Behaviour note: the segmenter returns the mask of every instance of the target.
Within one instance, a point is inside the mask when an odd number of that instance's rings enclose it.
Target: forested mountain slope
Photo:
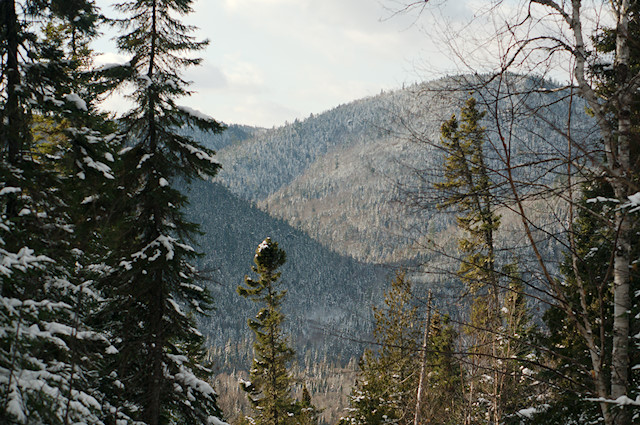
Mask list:
[[[380,296],[389,271],[380,267],[360,263],[354,259],[337,254],[281,220],[273,218],[217,183],[198,182],[193,185],[190,192],[189,219],[200,224],[203,235],[198,241],[199,249],[205,254],[200,260],[200,266],[212,280],[209,284],[214,300],[215,310],[211,312],[212,319],[201,320],[200,330],[208,336],[210,345],[221,347],[230,341],[237,345],[249,335],[246,319],[254,317],[257,312],[255,304],[237,295],[236,288],[243,282],[244,276],[250,274],[256,247],[267,237],[272,237],[287,254],[287,262],[282,268],[282,285],[288,292],[284,304],[284,311],[287,317],[286,326],[294,336],[292,342],[299,353],[304,354],[308,348],[320,354],[330,353],[332,358],[346,360],[360,353],[362,348],[334,336],[335,332],[359,330],[364,336],[371,325],[371,306]],[[248,367],[249,363],[236,364],[247,359],[229,358],[225,367]]]
[[[289,291],[284,305],[287,325],[300,358],[344,364],[360,355],[365,345],[353,340],[367,341],[372,325],[371,306],[379,304],[393,272],[376,264],[417,266],[409,274],[417,292],[436,289],[439,307],[456,317],[460,283],[454,272],[458,268],[457,239],[461,236],[451,215],[434,207],[413,209],[405,200],[403,190],[425,191],[425,198],[442,167],[443,156],[438,145],[441,124],[459,111],[460,105],[468,98],[473,80],[448,78],[359,100],[278,128],[264,129],[233,125],[223,134],[214,136],[188,131],[198,140],[215,150],[223,169],[213,183],[198,182],[190,189],[190,220],[201,224],[200,250],[204,253],[200,266],[209,273],[216,308],[213,319],[201,321],[200,327],[208,337],[217,370],[232,376],[250,366],[252,353],[246,320],[257,313],[254,305],[236,294],[235,289],[250,271],[256,246],[269,236],[287,252],[288,260],[282,270],[284,287]],[[503,125],[511,140],[512,162],[517,185],[553,185],[561,176],[542,172],[534,165],[539,161],[555,161],[561,164],[566,142],[563,135],[547,129],[565,126],[568,99],[551,84],[549,93],[529,93],[520,105],[502,105],[487,114],[484,121],[490,140],[485,156],[499,179],[503,160],[490,143],[500,143],[496,125]],[[506,205],[500,209],[502,228],[497,236],[498,256],[518,261],[524,278],[535,270],[525,263],[531,259],[518,216]],[[573,137],[590,137],[592,123],[585,117],[583,104],[573,101]],[[534,198],[523,201],[538,216],[563,215],[562,207]],[[563,246],[558,239],[541,243],[542,254],[556,264],[562,257]],[[496,96],[489,86],[473,93],[478,98]],[[517,79],[514,90],[526,91],[530,78]],[[535,110],[542,103],[551,103],[543,116],[536,116]],[[337,338],[335,333],[356,337],[352,340]],[[439,251],[424,249],[435,241]]]
[[[231,127],[235,142],[212,138],[201,139],[219,152],[217,156],[223,168],[217,179],[240,197],[256,203],[258,207],[304,231],[324,245],[342,254],[373,263],[419,262],[425,259],[419,247],[420,241],[426,234],[441,231],[447,227],[447,218],[432,211],[409,211],[403,203],[404,195],[399,188],[406,184],[417,190],[430,190],[423,180],[424,171],[441,169],[442,155],[438,147],[440,124],[456,112],[470,94],[490,104],[501,96],[490,83],[478,89],[479,77],[450,77],[359,100],[284,126],[268,130]],[[513,76],[512,91],[527,92],[519,104],[498,101],[496,111],[489,111],[484,121],[493,144],[498,143],[497,122],[504,126],[501,130],[509,132],[516,178],[526,184],[543,181],[551,182],[557,177],[551,174],[541,175],[533,163],[561,156],[566,144],[563,134],[550,129],[565,127],[569,99],[550,82],[548,93],[528,92],[527,88],[534,84],[532,78]],[[576,101],[573,105],[573,135],[578,138],[591,132],[593,124],[585,115],[583,105]],[[488,146],[486,155],[498,171],[503,160]],[[539,114],[538,109],[542,103],[552,105]]]

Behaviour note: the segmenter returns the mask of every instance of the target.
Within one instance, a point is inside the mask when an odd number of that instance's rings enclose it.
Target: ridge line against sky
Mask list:
[[[272,127],[322,112],[344,103],[417,81],[437,77],[421,75],[425,57],[447,63],[439,48],[427,38],[414,16],[405,15],[392,17],[389,8],[398,7],[392,1],[350,0],[198,0],[193,3],[194,13],[183,18],[184,22],[198,27],[197,37],[210,39],[210,45],[200,54],[204,59],[201,65],[188,71],[184,77],[194,82],[190,88],[196,92],[183,103],[227,123]],[[126,58],[117,53],[114,42],[109,40],[115,35],[115,29],[103,28],[104,34],[93,46],[98,54],[97,63],[125,62]],[[127,108],[122,99],[114,98],[105,103],[107,107],[119,113]],[[96,0],[106,16],[114,16],[110,0]],[[469,13],[461,0],[448,11],[455,16]]]
[[[228,124],[243,124],[270,128],[328,110],[345,103],[417,82],[435,79],[444,75],[469,70],[457,68],[445,41],[438,39],[436,23],[463,27],[478,11],[478,0],[431,0],[435,8],[422,13],[392,14],[401,7],[402,0],[198,0],[193,3],[194,13],[182,18],[184,22],[199,28],[195,36],[210,39],[210,44],[200,55],[204,60],[200,66],[191,69],[184,75],[192,84],[193,96],[180,102]],[[98,57],[95,64],[123,62],[128,59],[118,54],[113,40],[115,29],[105,28],[103,36],[93,44]],[[119,113],[127,109],[126,103],[117,95],[104,103],[107,108]],[[106,16],[114,17],[111,0],[96,0]],[[476,22],[490,31],[491,22]]]

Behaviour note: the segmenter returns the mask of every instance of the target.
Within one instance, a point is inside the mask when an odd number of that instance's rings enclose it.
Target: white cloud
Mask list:
[[[122,54],[111,52],[105,52],[97,54],[94,58],[94,65],[97,67],[112,64],[123,64],[129,61],[130,57]]]
[[[249,90],[262,91],[265,80],[261,68],[253,63],[243,61],[237,58],[232,58],[229,60],[225,60],[226,67],[223,71],[230,89],[234,91],[242,91]]]

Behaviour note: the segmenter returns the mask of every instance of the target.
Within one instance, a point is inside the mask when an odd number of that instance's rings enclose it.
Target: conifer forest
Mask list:
[[[0,0],[0,425],[633,425],[640,420],[640,0],[480,0],[467,24],[442,37],[459,71],[424,76],[420,81],[358,99],[270,128],[221,121],[186,105],[199,87],[188,80],[210,43],[188,20],[204,3],[191,0],[123,0],[104,10],[93,0]],[[411,13],[415,23],[456,0],[381,0],[393,17]],[[110,33],[124,62],[97,65],[96,41]],[[127,106],[115,112],[104,105],[112,96],[125,96]],[[493,22],[486,34],[472,31],[479,22]]]

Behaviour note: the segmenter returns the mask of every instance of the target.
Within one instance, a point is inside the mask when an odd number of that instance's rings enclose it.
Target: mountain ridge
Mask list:
[[[427,186],[416,173],[442,169],[442,155],[438,147],[440,124],[458,112],[472,91],[480,100],[496,96],[491,85],[479,86],[479,76],[459,76],[439,79],[357,100],[274,129],[257,129],[244,140],[220,146],[212,139],[204,141],[216,150],[223,170],[216,179],[242,198],[254,203],[263,210],[306,232],[313,238],[341,254],[374,264],[417,263],[425,260],[419,239],[430,231],[447,229],[448,222],[438,214],[427,210],[412,211],[403,204],[403,188],[417,183]],[[514,155],[522,165],[556,153],[539,151],[537,128],[547,121],[563,125],[561,112],[569,104],[562,94],[531,91],[531,87],[540,87],[552,93],[557,88],[551,83],[524,76],[512,76],[514,89],[529,93],[518,113],[528,116],[513,127]],[[519,165],[517,177],[524,182],[553,178],[536,174],[535,168]],[[554,97],[548,102],[555,105],[543,116],[537,117],[526,109],[543,102],[544,96]],[[545,136],[551,146],[565,146],[564,136],[549,133]],[[490,115],[484,119],[489,137],[498,139],[495,123]],[[488,151],[487,155],[492,164],[500,164],[497,152]],[[586,115],[576,101],[573,106],[577,119]],[[585,126],[576,125],[573,134],[587,131]]]

